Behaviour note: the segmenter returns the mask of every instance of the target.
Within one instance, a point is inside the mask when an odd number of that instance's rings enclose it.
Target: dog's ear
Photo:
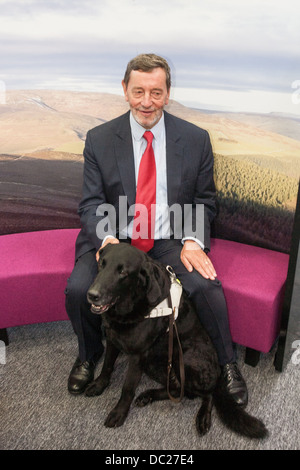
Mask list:
[[[159,269],[152,262],[147,260],[144,264],[140,272],[140,277],[142,281],[143,286],[146,290],[146,294],[149,304],[155,306],[161,295],[161,288],[159,282]]]

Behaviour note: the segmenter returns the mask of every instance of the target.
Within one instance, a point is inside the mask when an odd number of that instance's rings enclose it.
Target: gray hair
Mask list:
[[[157,55],[149,53],[151,54],[141,54],[132,59],[128,64],[124,77],[124,82],[127,88],[129,82],[131,71],[136,70],[140,70],[144,72],[149,72],[156,68],[161,68],[165,70],[166,76],[166,80],[167,90],[169,90],[171,86],[171,73],[170,68],[167,61],[163,58]]]

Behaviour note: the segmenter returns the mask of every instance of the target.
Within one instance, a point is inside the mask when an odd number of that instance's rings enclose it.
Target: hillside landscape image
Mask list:
[[[82,154],[87,131],[127,111],[128,106],[123,97],[115,94],[94,92],[52,90],[7,90],[5,103],[0,105],[1,152],[0,159],[1,178],[0,185],[0,218],[1,234],[38,230],[80,227],[80,222],[77,213],[77,208],[81,195],[83,160]],[[289,252],[300,170],[300,119],[294,116],[277,113],[264,114],[223,112],[211,110],[203,110],[185,106],[172,99],[167,107],[168,111],[207,130],[211,138],[215,160],[215,178],[218,198],[219,212],[213,227],[213,236],[260,246],[284,252]]]

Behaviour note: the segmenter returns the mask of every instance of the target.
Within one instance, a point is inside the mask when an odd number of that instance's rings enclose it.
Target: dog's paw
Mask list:
[[[153,401],[152,399],[152,395],[150,391],[145,391],[138,396],[135,401],[135,405],[139,407],[143,407],[147,405]]]
[[[211,414],[206,412],[202,412],[204,411],[200,409],[200,410],[197,415],[196,420],[196,427],[198,432],[200,436],[204,436],[210,429],[211,425]]]
[[[118,427],[122,426],[126,418],[127,414],[128,413],[121,413],[121,412],[114,409],[109,413],[104,423],[105,426],[111,428]]]
[[[101,395],[105,389],[106,387],[106,385],[101,382],[97,380],[94,380],[88,385],[85,391],[85,395],[89,397]]]

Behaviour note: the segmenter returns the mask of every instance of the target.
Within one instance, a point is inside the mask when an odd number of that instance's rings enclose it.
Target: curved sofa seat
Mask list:
[[[0,329],[21,325],[62,320],[66,320],[64,289],[74,264],[75,242],[79,229],[64,229],[7,235],[0,236],[1,265],[0,270],[0,286],[1,306]],[[269,352],[279,333],[282,305],[289,258],[286,254],[225,240],[212,239],[210,256],[222,283],[228,307],[230,326],[234,342],[260,352]]]

